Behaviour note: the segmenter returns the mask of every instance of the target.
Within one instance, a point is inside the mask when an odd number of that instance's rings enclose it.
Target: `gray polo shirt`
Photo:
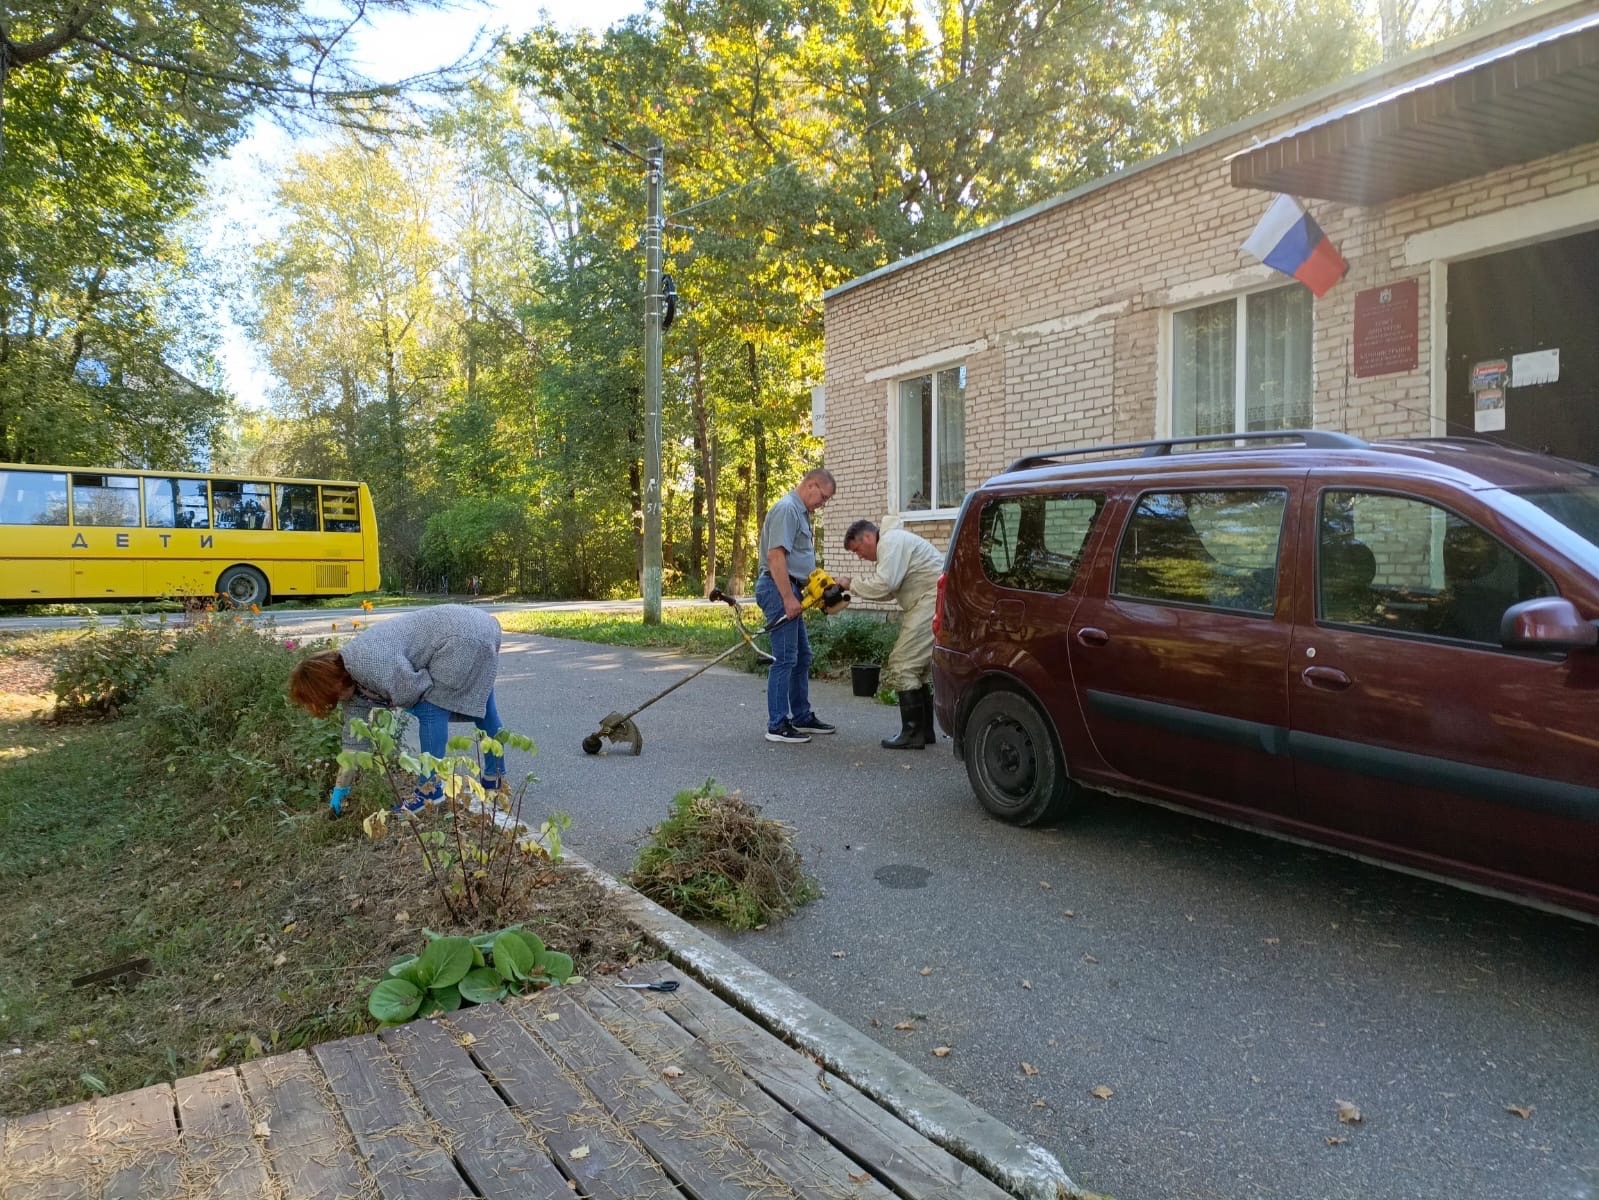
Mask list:
[[[810,515],[797,491],[790,491],[772,506],[762,524],[759,546],[760,568],[763,573],[769,572],[768,553],[772,548],[780,546],[786,550],[789,576],[805,579],[817,566]]]

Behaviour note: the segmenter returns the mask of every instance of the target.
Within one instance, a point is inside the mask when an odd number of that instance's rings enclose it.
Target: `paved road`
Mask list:
[[[607,711],[639,702],[697,664],[666,656],[512,635],[502,660],[501,713],[541,743],[535,766],[547,804],[573,814],[572,846],[612,873],[625,872],[648,827],[664,816],[672,793],[715,776],[790,824],[827,897],[772,930],[725,939],[747,957],[1061,1156],[1079,1184],[1129,1200],[1149,1198],[1589,1198],[1599,1194],[1599,929],[1155,809],[1101,798],[1057,830],[1018,831],[983,817],[949,751],[896,755],[875,746],[896,715],[831,683],[816,687],[817,708],[842,731],[804,746],[774,746],[761,739],[764,689],[759,678],[715,668],[638,717],[646,742],[641,757],[584,757],[579,743]],[[1339,1122],[1339,1100],[1359,1106],[1361,1124]]]
[[[896,726],[896,714],[830,683],[815,686],[817,708],[842,731],[800,747],[762,741],[764,686],[759,678],[716,667],[638,717],[646,742],[641,757],[585,757],[579,744],[608,710],[631,707],[699,664],[662,655],[508,634],[498,686],[502,716],[541,744],[533,767],[542,806],[572,814],[572,847],[610,872],[624,874],[649,827],[665,816],[672,793],[715,776],[790,824],[827,896],[771,930],[725,939],[741,953],[1060,1156],[1079,1184],[1127,1200],[1335,1200],[1394,1196],[1406,1200],[1590,1200],[1599,1195],[1599,929],[1149,807],[1097,797],[1056,829],[1020,831],[984,818],[949,752],[882,752],[875,740]],[[1338,1101],[1359,1107],[1360,1124],[1339,1123]]]

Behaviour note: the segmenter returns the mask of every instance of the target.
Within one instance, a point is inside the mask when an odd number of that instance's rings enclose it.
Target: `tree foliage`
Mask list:
[[[600,34],[541,24],[506,50],[502,63],[432,122],[428,151],[375,150],[352,142],[295,166],[283,188],[290,221],[262,260],[260,332],[279,380],[275,436],[280,469],[359,474],[372,480],[384,512],[385,560],[410,582],[480,573],[490,585],[548,594],[605,595],[637,588],[641,535],[644,150],[656,138],[665,146],[665,259],[681,299],[664,360],[663,506],[667,583],[684,591],[750,583],[759,515],[821,452],[808,430],[809,388],[821,379],[821,294],[830,287],[1367,67],[1379,57],[1378,25],[1359,0],[1110,0],[940,0],[930,5],[834,0],[664,0]],[[1502,5],[1515,0],[1450,0],[1449,9]]]

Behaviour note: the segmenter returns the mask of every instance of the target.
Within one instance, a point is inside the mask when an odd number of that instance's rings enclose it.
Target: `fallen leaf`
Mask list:
[[[1185,917],[1188,922],[1193,923],[1197,920],[1192,914],[1185,914]]]
[[[1114,1095],[1114,1091],[1109,1087],[1102,1084],[1091,1089],[1090,1094],[1093,1096],[1102,1100],[1107,1100]]]
[[[939,1057],[946,1057],[950,1055],[952,1051],[950,1047],[946,1046],[942,1046],[932,1049],[932,1055]]]
[[[914,1030],[915,1025],[913,1020],[907,1020],[895,1024],[893,1027],[896,1031],[905,1031]]]
[[[1027,1062],[1023,1061],[1021,1064],[1021,1071],[1026,1076],[1035,1076],[1040,1073],[1038,1068]]]
[[[1078,914],[1073,910],[1063,910],[1062,915],[1068,918],[1075,918]]]
[[[1363,1121],[1363,1115],[1357,1106],[1350,1102],[1340,1100],[1336,1102],[1339,1122],[1350,1124],[1355,1124]]]
[[[863,1172],[859,1173],[848,1173],[849,1181],[859,1184],[863,1184],[868,1182],[873,1178],[869,1172]]]
[[[669,1079],[675,1079],[680,1077],[684,1074],[684,1070],[680,1067],[674,1065],[664,1068],[660,1074]]]
[[[919,974],[923,976],[930,976],[933,972],[933,967],[925,967],[920,970]]]
[[[268,1122],[262,1121],[255,1124],[252,1131],[254,1136],[261,1139],[267,1139],[271,1137],[271,1130]]]
[[[569,1157],[580,1160],[588,1157],[590,1153],[590,1147],[585,1144],[574,1148],[570,1153]]]
[[[394,918],[397,924],[407,924],[410,919],[410,914],[403,910],[396,913]]]
[[[1041,881],[1039,885],[1041,889],[1046,890],[1052,890],[1052,884],[1045,882]]]
[[[247,1049],[252,1057],[258,1057],[264,1053],[264,1044],[258,1036],[252,1033],[247,1040]]]
[[[1098,963],[1099,960],[1094,955],[1084,953],[1083,957],[1083,961],[1089,963]]]
[[[1347,1144],[1348,1140],[1346,1137],[1338,1136],[1327,1136],[1326,1141],[1327,1145],[1332,1146]]]
[[[1530,1119],[1535,1107],[1531,1105],[1524,1106],[1510,1105],[1506,1105],[1506,1111],[1514,1114],[1524,1119]]]
[[[282,927],[282,933],[292,933],[296,927],[296,922],[289,922]]]
[[[546,1021],[560,1021],[560,1014],[555,1012],[542,1014],[542,1019]]]
[[[1020,982],[1022,988],[1030,990],[1033,986],[1029,980],[1024,979]]]
[[[832,951],[832,957],[839,959],[847,957],[847,951],[840,950]]]
[[[1268,938],[1263,939],[1265,945],[1276,945],[1280,944],[1280,938],[1276,937],[1268,937]]]
[[[288,961],[286,953],[280,952],[275,957],[273,961],[274,967],[282,967]]]
[[[1041,1098],[1035,1100],[1032,1105],[1033,1108],[1040,1109],[1047,1107],[1046,1102]]]
[[[242,879],[235,879],[230,882],[230,886],[236,890],[242,888]]]
[[[474,1034],[466,1033],[458,1040],[458,1045],[465,1047],[469,1047],[475,1044],[477,1040]]]

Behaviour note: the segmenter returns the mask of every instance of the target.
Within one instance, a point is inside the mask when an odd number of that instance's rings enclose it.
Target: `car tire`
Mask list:
[[[983,696],[975,705],[964,726],[964,757],[972,789],[985,809],[996,818],[1020,826],[1034,825],[1062,811],[1073,788],[1049,725],[1032,702],[1012,690],[998,690]]]
[[[233,566],[224,571],[218,579],[217,590],[224,603],[236,608],[263,607],[270,601],[269,586],[266,578],[259,570],[248,566]]]

